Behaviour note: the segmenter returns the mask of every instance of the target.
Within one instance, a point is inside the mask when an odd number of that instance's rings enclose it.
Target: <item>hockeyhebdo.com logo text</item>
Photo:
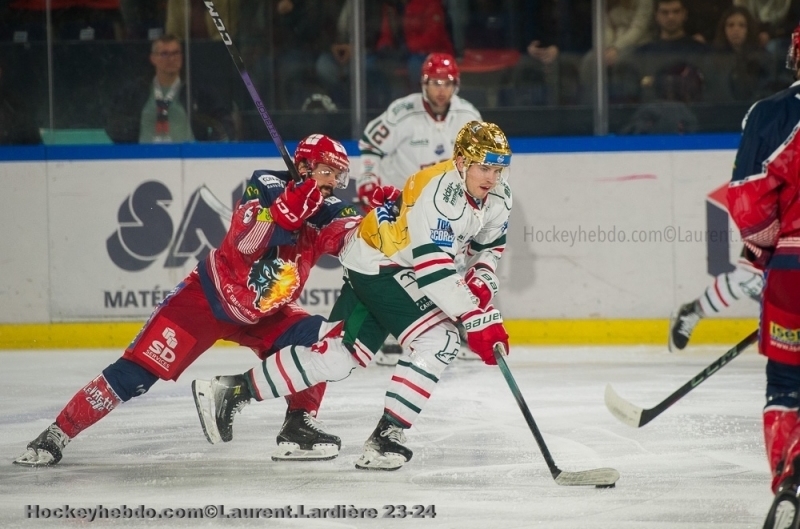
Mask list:
[[[573,247],[581,244],[630,243],[637,244],[690,243],[741,243],[742,239],[738,230],[731,228],[724,230],[690,229],[679,226],[669,225],[659,229],[621,229],[614,225],[609,227],[597,226],[589,228],[581,226],[565,228],[555,225],[542,228],[535,226],[525,226],[523,238],[525,243],[540,243],[561,244]]]

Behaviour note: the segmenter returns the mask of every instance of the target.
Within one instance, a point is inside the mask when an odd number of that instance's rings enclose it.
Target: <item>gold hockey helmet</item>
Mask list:
[[[507,138],[501,129],[495,123],[471,121],[461,128],[456,137],[453,156],[454,160],[459,156],[463,156],[466,160],[468,165],[472,163],[505,167],[509,167],[511,160],[511,150]]]

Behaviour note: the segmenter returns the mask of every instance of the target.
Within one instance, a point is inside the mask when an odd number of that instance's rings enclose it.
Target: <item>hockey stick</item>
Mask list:
[[[606,387],[604,400],[607,408],[617,419],[632,427],[640,428],[655,418],[737,356],[749,346],[756,342],[758,337],[757,329],[712,363],[697,375],[665,399],[652,408],[646,409],[636,406],[619,396],[609,383]]]
[[[283,141],[265,107],[246,69],[242,58],[225,27],[224,23],[211,0],[203,0],[206,7],[242,79],[247,88],[252,100],[259,112],[265,125],[271,136],[274,143],[278,149],[284,162],[286,165],[293,180],[300,182],[301,178],[291,158]]]
[[[494,355],[502,373],[535,439],[556,484],[568,486],[581,485],[593,485],[599,488],[607,488],[614,487],[616,482],[620,477],[618,471],[612,468],[601,468],[590,470],[574,472],[563,471],[557,467],[552,457],[525,401],[514,379],[504,358],[506,354],[504,345],[498,342],[494,346]]]

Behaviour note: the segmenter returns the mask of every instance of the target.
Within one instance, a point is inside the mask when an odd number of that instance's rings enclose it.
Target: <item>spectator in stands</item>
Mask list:
[[[166,17],[166,33],[174,35],[181,40],[186,40],[186,23],[187,13],[186,8],[188,4],[189,28],[190,39],[204,39],[221,40],[221,37],[215,26],[213,19],[207,14],[208,10],[202,1],[167,0]],[[239,18],[239,0],[214,0],[214,8],[220,15],[225,25],[225,28],[231,36],[235,37],[238,28]]]
[[[637,47],[631,57],[632,64],[639,70],[641,77],[640,83],[644,91],[643,100],[652,100],[659,97],[653,92],[659,89],[655,84],[658,72],[668,71],[672,67],[679,70],[684,64],[691,64],[693,68],[698,69],[698,65],[710,49],[708,45],[697,40],[688,34],[686,30],[688,19],[688,14],[686,0],[656,0],[655,7],[655,13],[656,33],[654,39]]]
[[[185,83],[181,78],[183,59],[180,41],[173,35],[165,35],[152,42],[150,61],[155,69],[155,77],[138,79],[126,85],[113,103],[106,131],[112,140],[119,143],[189,142],[194,141],[227,141],[233,134],[231,113],[204,87],[193,87],[190,109]]]
[[[693,0],[687,3],[687,15],[686,32],[700,42],[708,44],[712,43],[716,35],[715,32],[719,21],[724,12],[733,6],[733,0]]]
[[[774,55],[782,57],[789,43],[789,37],[794,28],[797,17],[788,18],[793,0],[734,0],[734,5],[747,8],[756,20],[759,27],[759,41],[761,45]]]
[[[656,34],[654,39],[636,48],[636,53],[642,55],[658,53],[665,53],[685,55],[704,53],[709,49],[707,45],[695,39],[687,33],[686,28],[688,13],[686,6],[686,0],[656,0],[655,10]]]
[[[755,20],[746,7],[734,6],[725,11],[719,21],[712,47],[716,53],[733,56],[734,62],[729,74],[729,86],[734,98],[738,100],[753,100],[761,98],[765,93],[770,80],[769,55],[762,48],[759,42],[757,25]]]
[[[277,94],[279,107],[285,109],[299,109],[308,95],[308,86],[316,83],[315,65],[324,42],[324,33],[328,25],[319,2],[312,0],[273,0],[274,31],[271,32],[278,79]]]
[[[629,122],[621,132],[625,134],[680,134],[696,132],[698,128],[698,120],[687,104],[702,100],[704,81],[702,73],[695,67],[687,63],[673,63],[661,68],[655,75],[655,88],[657,101],[642,105],[637,110]]]
[[[416,83],[421,76],[421,70],[423,62],[428,55],[435,52],[453,54],[454,50],[447,26],[447,17],[441,0],[407,0],[403,13],[403,29],[405,41],[409,55],[407,65],[409,83]]]
[[[394,96],[389,80],[394,71],[405,63],[407,53],[402,28],[402,0],[372,0],[365,3],[365,34],[364,39],[366,51],[367,103],[368,108],[384,108],[390,103]],[[339,108],[349,108],[351,44],[353,0],[345,0],[337,20],[337,35],[329,47],[320,54],[316,64],[316,71],[320,82]]]
[[[648,41],[651,37],[649,30],[653,12],[653,0],[608,0],[606,4],[606,13],[603,19],[604,27],[604,41],[603,62],[607,69],[608,73],[609,84],[618,83],[626,79],[625,72],[629,71],[627,67],[615,68],[620,58],[629,53],[636,47]],[[584,103],[590,104],[594,99],[596,54],[593,49],[583,57],[581,64],[581,85],[583,87]],[[617,102],[618,94],[610,94],[611,102]]]
[[[2,64],[0,66],[0,145],[22,145],[39,144],[42,140],[32,112],[23,101],[9,90],[4,84]]]
[[[558,99],[561,104],[578,104],[579,68],[579,58],[592,49],[592,0],[521,0],[519,12],[515,12],[513,33],[521,35],[521,39],[516,40],[516,47],[523,53],[518,63],[515,78],[558,87]],[[555,82],[547,81],[555,76]]]

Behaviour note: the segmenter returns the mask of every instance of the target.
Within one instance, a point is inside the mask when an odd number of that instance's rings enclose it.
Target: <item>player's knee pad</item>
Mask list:
[[[411,358],[412,363],[424,363],[424,370],[438,377],[457,355],[461,344],[458,331],[453,323],[449,321],[443,321],[419,335],[409,344],[412,351]]]
[[[109,385],[122,401],[127,401],[134,397],[144,394],[159,378],[139,365],[124,358],[120,358],[115,362],[104,369],[102,373]]]
[[[327,338],[309,348],[295,348],[295,354],[302,363],[307,363],[309,372],[315,383],[322,382],[334,382],[347,378],[353,370],[360,365],[344,344],[341,338]]]

